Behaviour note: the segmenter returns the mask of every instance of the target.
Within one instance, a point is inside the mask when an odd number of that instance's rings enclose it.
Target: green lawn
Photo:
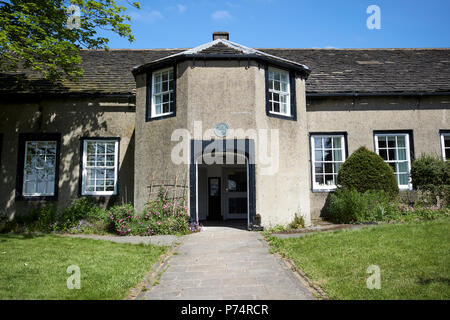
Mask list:
[[[341,231],[307,235],[301,238],[293,239],[272,239],[271,244],[274,250],[289,257],[314,282],[322,288],[330,299],[450,299],[450,219],[446,218],[434,221],[404,224],[386,225],[351,231]],[[366,280],[370,275],[365,272],[370,265],[376,265],[380,267],[381,282],[381,289],[367,289]]]
[[[55,235],[40,235],[32,236],[7,234],[9,235],[0,235],[0,299],[121,299],[125,297],[129,289],[137,285],[158,259],[168,248],[164,247],[125,244],[121,244],[98,240],[59,237]],[[75,289],[69,290],[66,283],[69,276],[66,272],[69,265],[79,265],[81,273],[81,289]]]

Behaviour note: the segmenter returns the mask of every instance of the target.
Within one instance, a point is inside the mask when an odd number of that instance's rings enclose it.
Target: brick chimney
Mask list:
[[[229,33],[224,31],[216,31],[214,32],[213,33],[213,40],[222,39],[229,40]]]

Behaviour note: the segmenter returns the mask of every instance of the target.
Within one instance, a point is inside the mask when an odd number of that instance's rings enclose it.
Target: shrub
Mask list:
[[[141,215],[137,215],[131,205],[125,205],[112,207],[109,211],[109,215],[114,227],[115,232],[120,235],[145,235],[168,234],[185,234],[191,232],[189,222],[190,218],[187,213],[187,209],[182,202],[176,203],[171,203],[167,197],[167,190],[163,187],[157,199],[148,203]]]
[[[44,204],[33,209],[29,214],[21,215],[16,215],[13,220],[11,227],[13,229],[17,229],[25,231],[39,231],[48,232],[56,230],[58,225],[57,222],[57,212],[56,205],[52,204]]]
[[[396,179],[393,170],[380,156],[364,147],[360,147],[342,164],[338,172],[337,182],[340,187],[347,189],[354,189],[359,192],[363,193],[369,190],[383,190],[392,198],[398,195],[399,191]]]
[[[426,187],[430,185],[440,185],[445,184],[444,181],[445,165],[444,161],[436,157],[428,155],[421,155],[418,159],[414,160],[411,165],[411,177],[414,188],[422,188]]]
[[[59,221],[64,221],[77,222],[83,219],[91,219],[106,220],[108,217],[107,211],[101,208],[96,204],[89,198],[85,197],[81,197],[72,201],[72,202],[69,206],[62,210],[59,216]]]
[[[353,189],[340,189],[335,193],[330,195],[330,203],[328,209],[328,218],[332,221],[338,223],[370,222],[386,220],[392,215],[395,209],[394,208],[390,201],[390,197],[383,191],[375,190],[371,190],[361,193]]]
[[[288,225],[288,229],[300,229],[304,228],[305,224],[303,216],[295,214],[293,221]]]
[[[450,203],[450,162],[446,162],[437,157],[428,155],[421,155],[419,158],[413,161],[411,167],[411,177],[413,185],[417,190],[416,204],[421,206],[436,205],[439,207],[448,206]]]

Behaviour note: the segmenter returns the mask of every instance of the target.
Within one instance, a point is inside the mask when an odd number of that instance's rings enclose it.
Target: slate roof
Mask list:
[[[258,49],[259,51],[308,66],[311,70],[306,86],[307,94],[366,93],[370,94],[393,93],[425,93],[450,92],[450,48],[441,49]],[[186,49],[149,49],[147,50],[81,50],[85,75],[79,83],[66,82],[57,85],[41,80],[37,75],[27,72],[25,82],[18,82],[12,74],[0,74],[0,95],[47,94],[66,93],[81,94],[135,94],[135,81],[131,70],[135,67],[186,51]],[[203,54],[210,52],[216,53],[223,49],[230,53],[228,48],[219,45],[210,47]]]
[[[134,74],[144,72],[149,68],[156,67],[161,64],[171,61],[176,62],[188,59],[214,59],[218,58],[235,59],[252,59],[278,66],[282,66],[291,70],[295,70],[302,74],[305,78],[309,76],[310,70],[307,66],[297,61],[283,58],[276,55],[272,55],[266,52],[244,46],[225,39],[220,38],[198,46],[194,48],[188,49],[164,58],[149,62],[133,69]]]

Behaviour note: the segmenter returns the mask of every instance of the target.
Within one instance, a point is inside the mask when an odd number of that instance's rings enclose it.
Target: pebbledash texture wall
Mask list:
[[[255,166],[250,167],[248,198],[250,209],[248,223],[252,226],[256,214],[260,216],[262,226],[289,223],[296,213],[303,215],[308,225],[312,219],[325,215],[326,202],[333,188],[315,188],[312,136],[334,137],[344,136],[342,150],[347,156],[362,145],[376,152],[375,133],[408,133],[411,161],[423,153],[442,155],[442,132],[450,132],[448,113],[450,106],[450,49],[252,49],[232,42],[222,33],[220,38],[193,49],[81,51],[86,76],[80,82],[48,83],[35,74],[23,71],[26,81],[19,81],[16,73],[0,74],[0,210],[10,218],[17,214],[26,214],[37,205],[55,203],[62,208],[81,196],[80,164],[83,156],[81,151],[84,138],[119,138],[117,193],[113,195],[89,195],[104,206],[125,202],[133,203],[138,210],[142,210],[149,199],[149,187],[153,178],[178,177],[187,180],[187,202],[193,220],[197,211],[207,208],[206,203],[198,203],[197,192],[206,192],[206,185],[197,178],[192,160],[192,141],[229,140],[249,141],[254,147]],[[22,134],[56,133],[61,136],[56,197],[49,199],[37,196],[24,200],[19,193],[20,157],[19,138]],[[168,116],[151,118],[148,113],[152,102],[151,81],[153,72],[169,67],[174,69],[174,113]],[[267,74],[269,66],[289,72],[291,110],[290,116],[274,116],[268,112],[267,87]],[[173,163],[173,149],[185,142],[185,162]],[[233,136],[218,137],[213,130],[218,123],[226,123]],[[259,156],[264,152],[270,156],[275,142],[279,157],[263,164]],[[261,144],[261,132],[267,133],[267,142]],[[188,135],[184,140],[175,134],[178,130]],[[273,140],[272,132],[276,132],[279,140]]]

